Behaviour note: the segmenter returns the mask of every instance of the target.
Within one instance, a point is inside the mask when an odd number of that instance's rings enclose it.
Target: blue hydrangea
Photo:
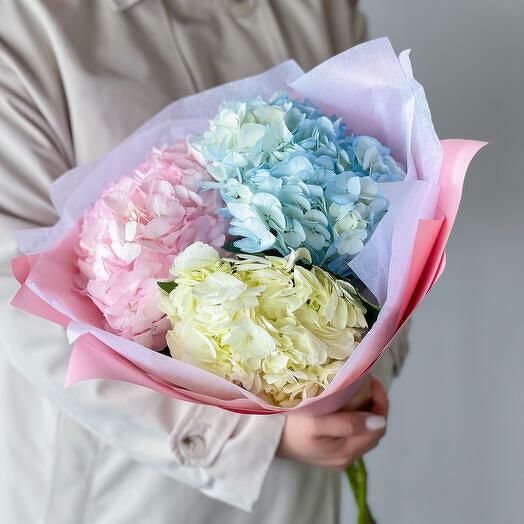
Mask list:
[[[390,154],[390,150],[373,137],[361,135],[351,137],[346,146],[352,168],[352,170],[362,176],[369,176],[374,180],[378,182],[389,182],[402,180],[406,174],[403,168]]]
[[[387,210],[388,202],[379,190],[378,182],[401,180],[405,175],[403,168],[390,155],[388,149],[372,137],[351,135],[343,122],[335,116],[328,117],[317,107],[306,101],[293,100],[285,92],[276,94],[269,102],[258,100],[228,102],[222,105],[206,132],[192,140],[193,151],[208,167],[216,181],[205,186],[219,188],[226,206],[222,211],[231,221],[230,234],[240,238],[234,242],[236,247],[248,253],[276,250],[284,255],[301,246],[309,249],[314,263],[330,269],[341,275],[349,274],[347,262],[360,251]]]

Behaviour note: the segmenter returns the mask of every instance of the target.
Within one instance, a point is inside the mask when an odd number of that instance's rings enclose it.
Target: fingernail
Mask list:
[[[365,421],[366,428],[370,430],[377,430],[385,428],[386,424],[386,419],[381,416],[374,415],[367,417]]]

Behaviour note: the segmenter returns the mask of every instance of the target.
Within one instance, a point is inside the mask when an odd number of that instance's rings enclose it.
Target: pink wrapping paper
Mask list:
[[[22,285],[12,305],[67,327],[69,339],[73,344],[66,385],[93,378],[121,380],[149,388],[182,400],[213,405],[239,413],[270,414],[288,410],[268,404],[249,392],[214,375],[103,330],[102,314],[88,298],[76,292],[73,286],[76,269],[75,246],[78,240],[78,222],[84,210],[98,198],[104,186],[136,167],[150,148],[166,146],[189,133],[201,132],[222,101],[259,96],[268,97],[278,89],[287,89],[343,116],[353,131],[373,135],[390,147],[397,159],[407,166],[406,181],[380,184],[390,203],[390,209],[365,248],[351,263],[351,267],[378,299],[382,307],[377,321],[325,392],[291,409],[318,413],[334,411],[349,399],[361,379],[381,354],[439,277],[445,265],[444,249],[459,207],[463,181],[469,162],[484,143],[470,140],[437,140],[423,89],[413,78],[408,53],[404,52],[397,58],[387,39],[380,39],[356,47],[329,60],[305,75],[294,62],[287,62],[263,74],[219,87],[175,102],[162,111],[104,158],[68,172],[54,184],[50,194],[61,217],[55,227],[20,232],[17,242],[26,255],[13,260],[13,273]],[[57,273],[61,278],[48,278]]]

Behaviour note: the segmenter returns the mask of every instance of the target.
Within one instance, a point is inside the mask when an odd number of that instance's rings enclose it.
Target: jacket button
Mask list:
[[[205,440],[202,436],[198,435],[189,435],[180,440],[180,450],[183,456],[188,459],[198,459],[203,457],[205,452],[206,446]]]

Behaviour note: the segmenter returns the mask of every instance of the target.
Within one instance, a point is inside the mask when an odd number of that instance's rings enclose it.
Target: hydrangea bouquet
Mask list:
[[[468,163],[483,143],[465,140],[438,141],[422,87],[414,80],[407,51],[396,57],[387,39],[380,39],[346,51],[305,74],[294,62],[287,62],[261,75],[241,80],[172,103],[100,161],[73,169],[55,182],[50,193],[61,219],[52,228],[19,232],[18,241],[23,255],[13,261],[13,271],[21,286],[13,305],[66,326],[73,347],[66,384],[93,378],[112,378],[138,384],[185,401],[202,403],[241,413],[272,414],[298,410],[318,415],[336,410],[348,401],[364,376],[439,277],[445,264],[444,248],[460,203],[462,183]],[[348,474],[359,504],[359,522],[373,522],[365,502],[365,474],[361,461]]]

